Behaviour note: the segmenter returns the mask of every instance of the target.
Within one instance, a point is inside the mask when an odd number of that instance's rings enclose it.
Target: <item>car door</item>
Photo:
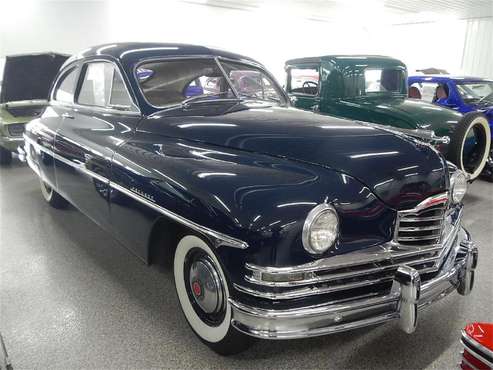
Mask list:
[[[57,188],[55,175],[53,151],[56,133],[62,122],[65,116],[71,112],[78,76],[80,71],[78,65],[74,65],[63,72],[56,81],[50,104],[45,110],[40,118],[30,123],[30,129],[26,133],[28,140],[27,144],[31,144],[26,147],[30,152],[28,158],[34,161],[34,166],[38,169],[40,177],[51,186]]]
[[[109,197],[110,193],[109,182],[111,174],[111,161],[116,147],[126,140],[129,134],[133,133],[140,119],[140,114],[132,103],[121,74],[117,66],[109,61],[98,60],[85,63],[82,67],[74,104],[71,110],[64,115],[63,121],[57,131],[55,141],[55,152],[57,156],[56,167],[56,176],[59,193],[102,227],[110,230],[109,211]]]
[[[319,104],[320,102],[319,92],[320,72],[320,66],[312,64],[290,66],[287,70],[287,79],[286,90],[293,106],[302,109],[316,111],[320,110]]]

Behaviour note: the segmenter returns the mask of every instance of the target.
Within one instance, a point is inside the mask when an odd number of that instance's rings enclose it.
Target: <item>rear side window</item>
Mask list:
[[[415,83],[410,86],[410,90],[412,88],[416,88],[419,92],[421,97],[420,98],[425,101],[430,103],[434,102],[435,98],[436,91],[439,85],[438,83],[430,82],[423,82],[421,83]]]
[[[288,92],[293,93],[312,95],[317,95],[319,87],[319,83],[320,77],[319,70],[317,66],[308,66],[306,67],[302,67],[290,68],[288,75]]]
[[[77,102],[82,105],[111,108],[125,109],[127,110],[132,108],[132,101],[129,95],[123,80],[119,72],[113,64],[105,62],[91,62],[86,65],[84,76],[78,96]]]
[[[364,74],[364,94],[379,93],[384,93],[389,92],[400,93],[402,89],[405,84],[405,74],[402,70],[398,69],[365,69]]]
[[[54,97],[56,101],[67,103],[72,103],[74,95],[78,73],[78,68],[74,68],[66,73],[61,79],[58,84]]]

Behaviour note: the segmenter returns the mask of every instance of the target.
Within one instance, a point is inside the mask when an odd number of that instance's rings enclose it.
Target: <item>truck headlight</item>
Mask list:
[[[336,210],[331,205],[325,204],[320,204],[311,210],[308,215],[303,227],[302,240],[305,250],[312,254],[320,254],[328,250],[335,243],[339,233],[339,220]]]
[[[451,188],[452,201],[455,203],[460,203],[464,197],[467,191],[468,181],[468,177],[464,172],[460,170],[456,170],[451,176],[450,180]]]

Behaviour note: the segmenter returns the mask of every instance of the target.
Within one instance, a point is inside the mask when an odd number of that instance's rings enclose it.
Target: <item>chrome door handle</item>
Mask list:
[[[73,119],[74,119],[74,116],[69,114],[70,113],[64,113],[63,115],[62,113],[62,118]]]

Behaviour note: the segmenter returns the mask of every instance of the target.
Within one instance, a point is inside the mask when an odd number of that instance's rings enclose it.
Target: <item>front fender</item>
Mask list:
[[[338,209],[341,221],[341,235],[338,246],[323,256],[346,253],[352,250],[374,246],[390,239],[395,212],[387,207],[365,186],[351,176],[321,167],[260,154],[142,133],[138,133],[133,139],[121,145],[115,154],[112,170],[112,181],[119,186],[129,189],[157,204],[195,223],[248,243],[248,249],[218,248],[218,254],[232,262],[228,266],[243,266],[244,262],[276,266],[303,263],[314,259],[304,251],[301,242],[301,231],[308,212],[319,203],[330,202]]]

